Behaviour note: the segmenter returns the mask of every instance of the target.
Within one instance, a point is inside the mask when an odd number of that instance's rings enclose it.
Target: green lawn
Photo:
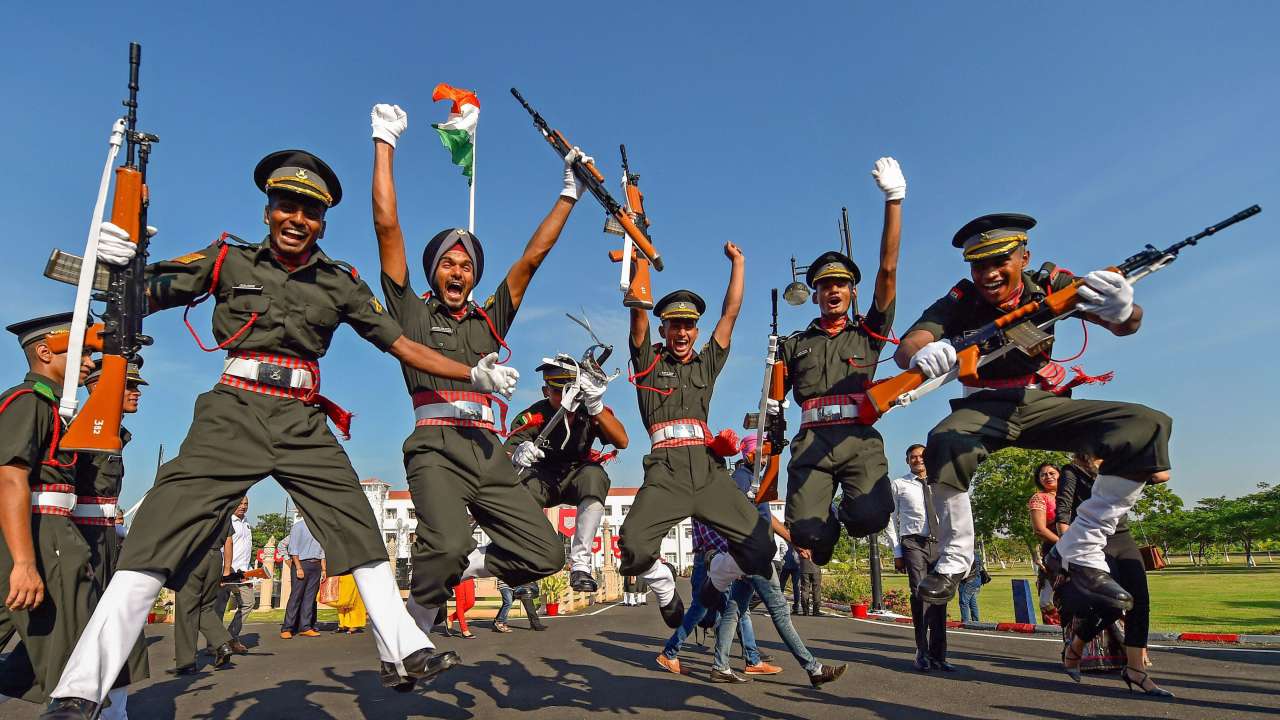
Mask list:
[[[1280,633],[1280,561],[1269,563],[1262,559],[1256,569],[1248,569],[1243,563],[1217,564],[1202,568],[1184,562],[1147,575],[1152,599],[1152,631],[1214,632],[1238,632],[1254,634]],[[979,597],[981,620],[989,622],[1014,621],[1011,579],[1034,579],[1034,571],[1027,565],[1012,565],[1007,569],[989,568],[994,580],[984,587]],[[890,572],[884,575],[885,589],[907,588],[906,576]],[[953,601],[947,610],[950,618],[959,619],[958,603]]]

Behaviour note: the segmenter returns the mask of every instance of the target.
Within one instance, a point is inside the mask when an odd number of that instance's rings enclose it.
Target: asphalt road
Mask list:
[[[709,683],[710,650],[688,645],[682,655],[686,675],[677,678],[653,662],[668,634],[652,602],[646,607],[605,606],[594,614],[549,619],[550,632],[533,633],[518,619],[511,634],[492,633],[488,621],[474,623],[477,640],[433,636],[439,646],[459,651],[465,663],[410,696],[383,690],[377,680],[374,643],[370,634],[279,640],[274,626],[260,625],[245,628],[257,645],[232,668],[175,679],[161,671],[173,665],[171,629],[148,629],[154,679],[136,686],[128,707],[134,720],[161,718],[225,719],[480,718],[520,715],[530,718],[729,718],[906,718],[1101,717],[1252,718],[1280,714],[1280,651],[1183,647],[1152,650],[1154,677],[1179,696],[1176,700],[1151,700],[1127,693],[1119,678],[1085,677],[1084,684],[1074,684],[1057,668],[1058,641],[1022,636],[951,631],[949,658],[963,669],[953,674],[919,674],[910,667],[913,649],[911,627],[839,618],[796,618],[797,627],[821,662],[850,664],[843,679],[816,691],[780,642],[767,616],[752,615],[762,647],[784,670],[782,674],[735,686]],[[11,700],[0,715],[13,720],[37,718],[36,706]]]

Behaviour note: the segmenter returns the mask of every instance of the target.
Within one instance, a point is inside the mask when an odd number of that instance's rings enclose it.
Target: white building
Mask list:
[[[392,490],[389,484],[376,478],[369,478],[360,483],[381,525],[384,542],[396,541],[398,558],[408,558],[414,537],[417,520],[410,493],[406,490]],[[661,551],[662,557],[683,572],[690,568],[693,562],[692,542],[692,521],[687,517],[670,530],[662,542]],[[618,531],[630,510],[639,488],[635,487],[611,488],[606,503],[604,521],[608,524],[615,539]],[[776,501],[770,504],[770,511],[776,518],[783,519],[784,502]],[[563,507],[546,510],[550,523],[557,524],[562,509],[569,509]],[[489,538],[478,528],[474,534],[478,544],[488,544]],[[603,564],[605,548],[601,546],[594,556],[597,567]]]

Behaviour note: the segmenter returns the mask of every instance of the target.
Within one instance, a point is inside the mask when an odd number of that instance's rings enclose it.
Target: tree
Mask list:
[[[1132,526],[1132,530],[1142,543],[1151,543],[1159,546],[1166,558],[1170,553],[1173,540],[1183,539],[1182,531],[1184,501],[1165,483],[1160,484],[1147,484],[1132,511],[1136,519]]]
[[[1036,490],[1033,475],[1036,466],[1046,462],[1061,466],[1069,460],[1069,455],[1063,452],[1041,451],[1016,448],[1006,448],[991,455],[979,466],[972,479],[973,490],[972,501],[976,536],[989,541],[1002,535],[1019,540],[1033,558],[1037,542],[1031,524],[1027,501]]]
[[[257,522],[252,528],[252,535],[254,547],[260,549],[265,548],[269,539],[273,536],[278,542],[288,535],[291,525],[282,513],[265,513],[258,516]]]

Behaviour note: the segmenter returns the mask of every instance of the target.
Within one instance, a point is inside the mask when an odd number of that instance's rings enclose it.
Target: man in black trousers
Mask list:
[[[326,577],[325,552],[310,531],[304,519],[299,518],[294,524],[289,534],[289,555],[292,567],[290,578],[290,596],[280,633],[282,639],[290,639],[296,636],[309,637],[320,636],[316,628],[316,600],[320,585]]]
[[[946,605],[925,604],[917,590],[919,583],[933,568],[939,558],[939,546],[933,534],[936,525],[923,455],[925,447],[919,443],[908,447],[906,460],[911,472],[891,481],[894,509],[887,532],[892,542],[895,570],[908,573],[910,592],[910,606],[917,650],[914,666],[921,672],[936,670],[952,671],[956,668],[946,661]]]

